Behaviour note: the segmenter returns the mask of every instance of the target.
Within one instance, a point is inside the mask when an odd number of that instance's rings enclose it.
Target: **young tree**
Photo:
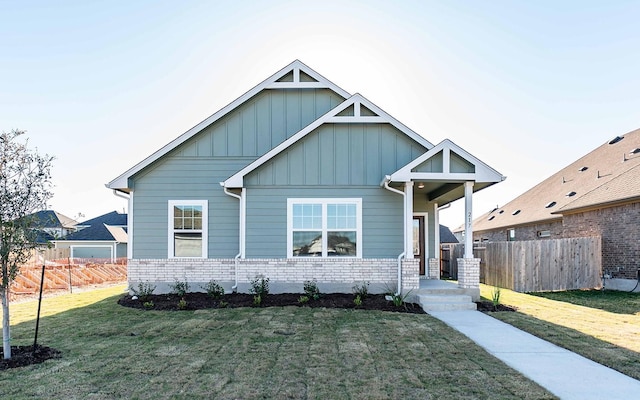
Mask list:
[[[35,237],[36,233],[34,223],[29,216],[35,212],[46,208],[46,201],[52,197],[51,186],[51,175],[50,171],[53,158],[47,155],[41,156],[37,152],[27,148],[28,140],[21,141],[21,137],[26,132],[13,129],[9,134],[3,131],[0,137],[0,276],[0,295],[2,303],[3,319],[3,351],[5,359],[11,358],[9,308],[9,294],[10,286],[19,271],[20,266],[28,261],[31,251],[35,246]]]

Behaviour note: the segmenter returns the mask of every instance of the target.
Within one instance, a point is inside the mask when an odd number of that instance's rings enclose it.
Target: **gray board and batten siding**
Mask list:
[[[403,250],[403,197],[381,188],[380,183],[384,176],[395,171],[423,153],[426,149],[389,124],[324,124],[284,151],[245,177],[244,185],[247,189],[246,258],[285,258],[287,249],[287,198],[362,198],[362,234],[363,258],[395,257]]]
[[[285,90],[264,90],[169,153],[135,175],[130,180],[130,186],[134,191],[133,246],[133,259],[154,259],[167,258],[168,200],[192,200],[205,199],[209,201],[209,236],[208,253],[210,258],[232,258],[238,253],[239,219],[238,200],[224,194],[218,183],[232,175],[343,101],[342,97],[327,89],[289,89]]]

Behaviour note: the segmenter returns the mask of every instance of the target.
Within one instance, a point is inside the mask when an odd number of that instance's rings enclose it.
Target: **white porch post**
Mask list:
[[[413,240],[413,187],[414,183],[411,181],[409,182],[405,182],[405,238],[405,259],[414,259]]]
[[[473,187],[474,183],[471,181],[465,182],[465,233],[464,254],[464,258],[468,259],[473,258],[473,243],[472,220],[472,203]]]
[[[438,204],[434,202],[432,212],[429,214],[433,216],[434,230],[433,239],[430,241],[433,245],[433,257],[428,258],[428,275],[429,279],[433,279],[440,280],[440,242],[439,215]]]
[[[457,259],[458,265],[458,285],[466,290],[467,294],[471,295],[474,301],[478,300],[480,296],[479,286],[480,274],[480,259],[474,258],[473,253],[472,209],[472,199],[474,182],[470,181],[465,182],[465,225],[464,258]]]

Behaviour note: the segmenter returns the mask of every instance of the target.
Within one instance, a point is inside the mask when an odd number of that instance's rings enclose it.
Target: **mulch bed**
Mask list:
[[[483,312],[512,312],[517,311],[517,308],[515,307],[502,304],[498,304],[496,307],[491,301],[480,301],[476,302],[477,310]]]
[[[254,296],[250,294],[234,293],[224,295],[222,299],[217,300],[210,297],[205,293],[188,293],[182,297],[175,294],[151,295],[142,300],[126,295],[119,299],[118,304],[123,306],[141,309],[164,310],[180,310],[179,303],[184,298],[186,304],[183,309],[190,310],[221,308],[294,306],[316,308],[332,308],[374,310],[408,313],[425,313],[419,304],[407,303],[401,306],[397,307],[382,294],[368,294],[360,306],[354,305],[354,295],[334,293],[330,294],[321,294],[318,299],[311,299],[304,304],[299,301],[302,294],[268,294],[259,306],[254,305]],[[145,302],[149,307],[145,308]]]
[[[46,346],[36,345],[36,351],[34,352],[33,346],[11,346],[11,359],[4,359],[4,352],[0,347],[0,371],[12,368],[21,367],[44,362],[46,360],[54,358],[59,358],[61,354],[58,350]]]

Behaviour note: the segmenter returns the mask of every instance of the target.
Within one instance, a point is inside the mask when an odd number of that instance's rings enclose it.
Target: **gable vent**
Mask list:
[[[513,216],[514,214],[514,216],[519,214],[521,211],[522,210],[519,209],[515,210],[512,214]]]
[[[550,208],[556,205],[557,203],[554,201],[552,201],[548,203],[545,206],[545,208]]]
[[[620,136],[616,136],[616,137],[609,141],[608,144],[611,145],[612,145],[619,142],[624,138]]]
[[[567,193],[566,196],[567,197],[571,197],[577,194],[576,193],[575,191],[571,191]]]

